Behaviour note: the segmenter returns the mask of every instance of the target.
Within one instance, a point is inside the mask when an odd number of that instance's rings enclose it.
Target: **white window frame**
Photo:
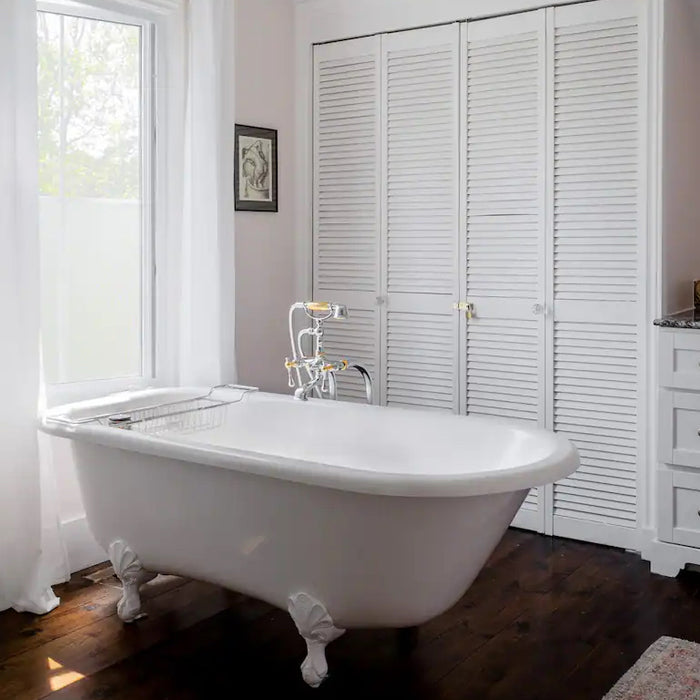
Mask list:
[[[164,154],[158,144],[165,143],[158,117],[164,110],[162,91],[157,90],[158,67],[164,59],[160,38],[163,17],[136,7],[125,7],[118,2],[106,2],[102,0],[39,0],[36,11],[132,25],[141,27],[141,78],[142,82],[141,101],[141,118],[142,246],[141,284],[142,318],[141,376],[133,376],[60,383],[45,384],[46,402],[51,405],[82,400],[126,390],[136,390],[156,385],[160,364],[156,356],[156,350],[159,344],[156,339],[158,295],[156,281],[156,255],[160,246],[157,239],[161,237],[157,223],[164,220],[163,188],[160,186],[164,175]]]

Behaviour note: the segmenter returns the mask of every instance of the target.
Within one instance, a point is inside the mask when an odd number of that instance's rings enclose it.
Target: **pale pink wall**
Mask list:
[[[278,129],[279,213],[236,212],[235,223],[236,349],[239,383],[250,384],[269,391],[287,392],[284,357],[289,354],[286,326],[288,306],[294,301],[294,246],[293,213],[294,69],[293,21],[294,3],[290,0],[237,0],[235,22],[235,110],[237,123]]]
[[[664,51],[664,94],[663,183],[663,279],[662,304],[664,312],[671,312],[692,307],[692,279],[700,279],[700,28],[700,9],[696,0],[673,0],[665,4]]]

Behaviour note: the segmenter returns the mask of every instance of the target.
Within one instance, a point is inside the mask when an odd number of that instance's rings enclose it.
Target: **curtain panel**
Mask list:
[[[36,15],[34,3],[23,0],[0,0],[0,126],[0,324],[0,390],[4,399],[0,402],[0,610],[11,606],[18,610],[45,614],[59,603],[49,585],[67,577],[66,557],[60,539],[56,503],[56,489],[51,480],[50,465],[46,460],[40,461],[37,427],[37,416],[40,385],[40,340],[36,74]]]
[[[159,123],[165,134],[159,155],[160,213],[157,235],[160,306],[163,310],[156,331],[160,362],[156,379],[159,384],[215,384],[236,379],[232,331],[222,329],[222,307],[233,302],[233,49],[231,40],[233,3],[223,0],[89,0],[86,4],[122,11],[135,10],[150,13],[158,27],[161,104]],[[49,586],[70,576],[61,538],[50,439],[36,434],[41,387],[40,332],[40,258],[38,224],[38,194],[36,4],[27,0],[0,0],[0,163],[0,371],[0,554],[0,607],[45,614],[60,603]]]

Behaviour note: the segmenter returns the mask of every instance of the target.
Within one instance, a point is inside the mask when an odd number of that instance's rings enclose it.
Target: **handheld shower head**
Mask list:
[[[330,311],[332,306],[330,302],[316,301],[309,301],[305,302],[298,302],[305,310],[313,312]]]
[[[346,305],[322,301],[309,301],[305,302],[298,302],[292,306],[292,309],[297,308],[302,308],[309,317],[316,320],[325,320],[331,318],[339,320],[345,320],[348,316],[348,310]],[[315,317],[314,313],[318,314],[325,312],[325,315]]]

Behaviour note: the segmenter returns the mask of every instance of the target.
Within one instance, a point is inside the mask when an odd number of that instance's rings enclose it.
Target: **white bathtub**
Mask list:
[[[307,683],[318,685],[327,673],[323,648],[346,627],[403,627],[420,625],[453,605],[473,581],[514,516],[529,488],[557,480],[576,470],[579,457],[569,441],[546,431],[521,427],[494,420],[318,400],[303,402],[285,396],[227,388],[215,390],[214,397],[237,402],[216,410],[217,420],[189,433],[169,429],[150,435],[83,420],[107,412],[128,412],[149,404],[202,395],[199,389],[151,390],[53,409],[42,418],[43,431],[71,438],[87,517],[94,536],[108,552],[125,590],[118,612],[126,622],[141,616],[138,586],[156,572],[178,574],[218,584],[289,610],[310,650],[301,670]]]

